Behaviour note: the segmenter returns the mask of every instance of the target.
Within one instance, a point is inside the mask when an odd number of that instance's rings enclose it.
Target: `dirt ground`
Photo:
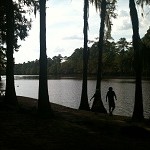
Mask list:
[[[124,150],[150,150],[150,120],[146,120],[142,122],[132,122],[131,119],[132,118],[120,116],[112,116],[90,112],[78,110],[73,109],[62,106],[55,104],[51,104],[54,113],[54,117],[42,118],[37,115],[37,100],[25,97],[18,97],[20,107],[19,111],[12,111],[4,109],[1,102],[0,105],[0,150],[58,150],[105,150],[109,149]]]

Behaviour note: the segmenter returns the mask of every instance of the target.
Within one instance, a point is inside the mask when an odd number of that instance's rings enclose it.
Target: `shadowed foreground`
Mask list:
[[[52,104],[52,108],[54,111],[54,118],[51,119],[38,117],[36,111],[37,104],[37,100],[29,98],[21,97],[17,97],[21,108],[18,112],[13,111],[9,111],[3,108],[1,101],[0,106],[0,150],[25,150],[29,149],[36,150],[74,150],[96,150],[115,149],[124,150],[128,149],[137,150],[150,150],[150,121],[146,120],[142,123],[133,123],[130,118],[126,117],[116,116],[111,116],[78,110],[76,110],[55,104]]]

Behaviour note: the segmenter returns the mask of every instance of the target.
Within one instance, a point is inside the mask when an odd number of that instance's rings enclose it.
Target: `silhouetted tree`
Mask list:
[[[0,45],[2,50],[5,50],[4,45],[6,42],[6,56],[7,60],[6,67],[6,87],[5,102],[7,105],[11,105],[15,107],[18,105],[15,89],[14,82],[14,60],[13,55],[15,49],[16,51],[19,47],[18,42],[17,44],[18,38],[19,36],[21,40],[25,38],[27,35],[28,29],[30,29],[31,25],[31,21],[29,21],[21,14],[27,12],[22,9],[22,6],[26,4],[28,7],[32,4],[34,0],[21,0],[13,2],[12,0],[2,0],[0,4],[3,4],[1,5],[0,6],[0,24],[2,25],[0,29],[0,40],[1,38]]]
[[[7,29],[6,34],[6,43],[7,47],[6,54],[7,59],[6,76],[6,85],[5,102],[6,104],[11,105],[15,107],[17,107],[18,103],[15,90],[14,81],[14,60],[13,56],[14,48],[13,50],[14,33],[14,16],[13,1],[11,0],[6,0],[6,8],[5,6],[6,10],[6,25]]]
[[[147,32],[142,39],[143,47],[142,46],[142,51],[143,55],[142,53],[143,59],[143,71],[145,76],[148,77],[150,76],[150,68],[149,70],[150,66],[150,60],[149,62],[150,54],[150,27],[147,31]]]
[[[134,109],[133,113],[132,118],[138,120],[142,120],[144,118],[143,113],[143,104],[142,87],[142,69],[141,50],[141,41],[139,33],[139,23],[138,16],[134,0],[129,0],[130,15],[132,24],[133,33],[132,42],[133,40],[134,56],[134,65],[136,76],[135,94],[135,98]]]
[[[102,56],[103,52],[104,36],[105,23],[106,11],[106,4],[107,6],[106,0],[102,0],[101,5],[101,16],[100,14],[101,18],[100,28],[98,47],[99,52],[98,57],[98,62],[97,77],[96,88],[95,95],[98,95],[99,97],[99,98],[95,96],[94,99],[94,101],[97,101],[98,98],[100,102],[99,102],[100,104],[98,105],[99,107],[100,108],[96,110],[99,111],[101,113],[107,113],[106,108],[105,110],[104,106],[102,102],[101,95],[101,88],[102,72]],[[91,110],[95,111],[94,110],[93,107],[95,107],[93,104]],[[97,102],[96,104],[98,104]],[[93,103],[94,105],[94,102]]]
[[[81,100],[80,104],[79,109],[88,110],[90,110],[88,102],[87,89],[87,76],[88,60],[88,44],[87,46],[88,40],[88,16],[89,10],[88,12],[89,7],[89,3],[88,0],[84,0],[84,42],[83,57],[83,76],[82,87]]]
[[[40,7],[40,64],[39,81],[39,88],[38,105],[38,113],[42,115],[49,114],[53,113],[52,112],[51,109],[51,105],[50,105],[48,92],[47,75],[47,62],[46,45],[46,0],[41,0],[39,1]]]
[[[108,28],[108,32],[110,35],[111,25],[110,16],[108,15],[112,14],[115,7],[112,10],[111,6],[110,9],[109,6],[109,5],[113,5],[109,3],[105,0],[91,0],[92,3],[95,3],[96,9],[99,8],[100,8],[101,13],[100,14],[101,19],[99,35],[98,49],[99,51],[98,61],[97,78],[95,94],[98,95],[99,95],[99,102],[100,100],[99,108],[99,112],[102,113],[107,113],[107,112],[103,105],[101,97],[101,88],[102,72],[102,56],[103,52],[104,38],[105,24],[105,22]],[[105,7],[109,7],[109,11],[106,11],[107,8]],[[95,102],[97,98],[97,95],[94,99]],[[115,0],[114,2],[113,6],[115,4]],[[93,111],[95,110],[93,109],[92,109]],[[93,105],[92,107],[94,107]]]

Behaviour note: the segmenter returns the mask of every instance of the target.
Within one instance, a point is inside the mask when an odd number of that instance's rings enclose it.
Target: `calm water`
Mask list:
[[[107,90],[109,86],[112,86],[117,95],[116,108],[114,112],[117,115],[132,116],[133,109],[134,103],[134,99],[135,87],[134,80],[132,79],[110,79],[106,80],[102,80],[102,97],[103,103],[106,109],[108,110],[108,102],[107,104],[105,100]],[[82,85],[82,81],[77,79],[52,79],[48,81],[49,98],[51,102],[78,109],[80,102],[81,93]],[[34,98],[38,98],[38,79],[32,76],[15,76],[15,86],[17,95],[21,96],[25,96]],[[150,91],[149,93],[150,85],[150,81],[143,80],[143,85],[144,115],[146,118],[150,118]],[[88,80],[88,94],[89,100],[93,95],[95,90],[96,82],[95,80]],[[0,89],[5,89],[5,79],[3,76],[3,80],[0,83]],[[88,103],[91,107],[93,101],[92,101]]]

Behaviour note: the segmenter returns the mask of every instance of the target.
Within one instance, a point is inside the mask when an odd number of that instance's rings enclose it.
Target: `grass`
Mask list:
[[[142,122],[132,122],[131,118],[120,116],[112,116],[90,112],[79,110],[69,108],[52,103],[51,105],[54,112],[54,118],[42,118],[37,115],[37,100],[29,98],[23,97],[17,97],[20,105],[20,111],[12,111],[4,109],[0,109],[0,149],[3,150],[60,150],[105,150],[109,149],[126,150],[126,149],[130,150],[150,150],[150,123],[148,119]]]

